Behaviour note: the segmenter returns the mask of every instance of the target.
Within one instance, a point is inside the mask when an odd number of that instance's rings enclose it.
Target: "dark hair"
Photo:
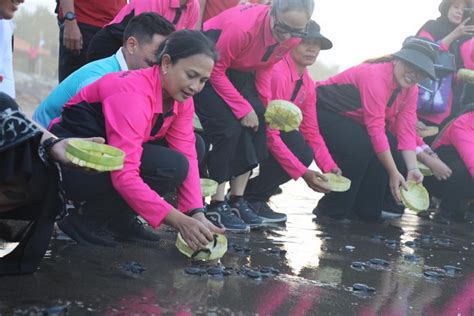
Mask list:
[[[214,43],[200,31],[192,30],[182,30],[173,33],[159,46],[157,58],[159,64],[161,63],[162,57],[166,54],[170,56],[173,64],[184,58],[199,54],[203,54],[209,56],[215,63],[218,59],[218,54]]]
[[[367,60],[362,63],[375,64],[384,63],[392,61],[396,58],[395,57],[391,55],[384,55],[384,56],[373,58]]]
[[[442,1],[439,6],[438,9],[442,16],[447,16],[449,10],[454,1],[455,0],[442,0]],[[468,7],[470,6],[468,1],[467,0],[463,0],[466,5],[466,7]]]
[[[134,36],[141,44],[150,42],[155,34],[167,36],[175,31],[175,26],[163,17],[155,13],[147,12],[138,15],[132,18],[125,29],[123,36],[123,44],[125,45],[129,37]]]
[[[272,0],[272,7],[271,12],[274,16],[276,12],[281,13],[289,11],[303,11],[310,17],[311,17],[315,7],[314,0]]]

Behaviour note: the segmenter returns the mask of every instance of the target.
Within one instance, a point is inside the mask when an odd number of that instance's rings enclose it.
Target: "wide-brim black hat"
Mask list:
[[[20,109],[16,102],[8,95],[0,92],[0,152],[7,150],[7,149],[39,135],[41,132],[34,125],[24,114]]]
[[[312,20],[310,20],[307,25],[307,29],[306,34],[303,38],[304,39],[317,39],[320,41],[321,45],[321,50],[327,50],[332,48],[333,46],[332,42],[327,38],[321,34],[319,24]]]
[[[437,55],[436,50],[430,45],[424,41],[413,38],[408,38],[404,43],[402,49],[392,55],[408,63],[432,79],[436,79],[435,68],[434,66]]]

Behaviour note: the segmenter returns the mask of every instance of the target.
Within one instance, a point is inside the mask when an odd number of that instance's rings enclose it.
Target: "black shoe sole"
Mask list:
[[[263,220],[263,224],[268,223],[282,223],[287,222],[287,217],[286,217],[283,219],[267,218],[259,215],[259,217]]]

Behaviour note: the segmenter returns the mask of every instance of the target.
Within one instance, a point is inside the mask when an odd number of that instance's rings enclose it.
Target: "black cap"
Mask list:
[[[332,48],[333,46],[332,42],[327,38],[320,33],[320,28],[319,24],[312,20],[310,20],[307,25],[307,34],[302,38],[305,39],[316,39],[320,40],[322,50],[326,50]]]
[[[423,40],[413,37],[409,37],[411,38],[406,39],[401,50],[393,54],[392,55],[408,63],[416,68],[420,71],[424,73],[432,79],[436,79],[435,71],[434,67],[435,61],[437,57],[437,53],[436,49],[425,40]]]

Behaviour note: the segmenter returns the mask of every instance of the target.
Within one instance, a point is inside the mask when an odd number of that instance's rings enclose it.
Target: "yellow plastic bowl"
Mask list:
[[[274,100],[269,103],[265,113],[265,119],[271,128],[280,130],[286,132],[292,131],[298,129],[301,123],[303,118],[302,113],[298,106],[288,101],[284,100]]]
[[[420,171],[424,176],[432,176],[433,174],[430,168],[428,167],[424,164],[418,161],[417,164]]]
[[[70,140],[66,148],[66,157],[73,163],[79,166],[89,168],[100,171],[106,171],[119,170],[123,168],[125,153],[120,149],[108,145],[82,140]]]
[[[217,192],[218,184],[217,182],[211,179],[209,179],[201,178],[200,180],[202,195],[206,197],[207,196],[211,196],[215,194]]]
[[[205,261],[210,260],[214,260],[222,258],[227,251],[227,239],[224,235],[220,234],[214,234],[214,241],[210,242],[206,247],[200,250],[196,251],[192,250],[186,242],[182,237],[180,233],[178,233],[176,244],[177,249],[186,256],[192,259],[197,260],[203,260]]]
[[[344,192],[349,190],[351,185],[351,180],[343,176],[340,176],[333,173],[325,173],[324,175],[328,180],[327,184],[331,191],[336,192]]]
[[[401,193],[401,198],[404,205],[408,208],[416,212],[420,212],[428,209],[429,205],[429,194],[425,187],[421,184],[416,184],[418,183],[412,181],[408,181],[407,184],[408,190],[406,191],[402,188],[400,189]]]
[[[462,68],[458,70],[458,77],[462,80],[467,82],[471,84],[474,84],[474,71],[469,69]]]
[[[425,138],[423,137],[428,137],[437,135],[439,131],[439,128],[435,126],[428,126],[423,130],[421,130],[418,132],[420,137]]]

